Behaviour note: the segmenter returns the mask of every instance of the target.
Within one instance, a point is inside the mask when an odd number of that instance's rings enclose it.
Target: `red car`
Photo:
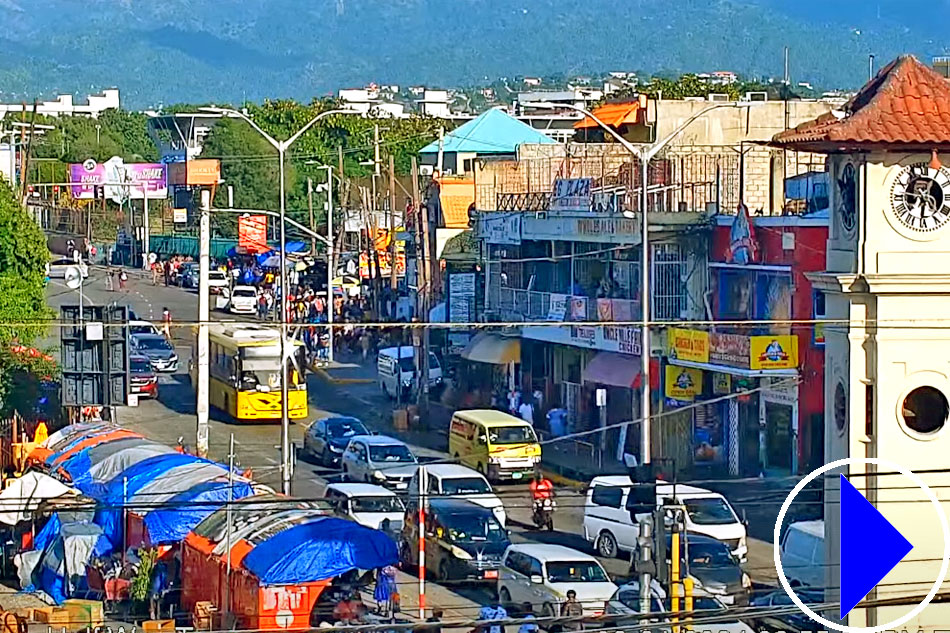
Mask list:
[[[144,397],[157,398],[158,394],[158,377],[152,368],[149,359],[144,356],[132,356],[130,359],[130,385],[131,393]]]

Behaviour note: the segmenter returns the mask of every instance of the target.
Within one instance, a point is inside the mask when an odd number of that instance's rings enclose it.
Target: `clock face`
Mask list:
[[[903,168],[892,185],[891,205],[895,217],[905,226],[915,231],[924,232],[933,231],[945,225],[950,218],[950,174],[943,168],[933,169],[926,163],[918,163]]]
[[[849,233],[855,228],[857,206],[856,189],[856,173],[854,165],[849,162],[844,165],[836,181],[838,192],[838,211],[841,224],[845,231]]]

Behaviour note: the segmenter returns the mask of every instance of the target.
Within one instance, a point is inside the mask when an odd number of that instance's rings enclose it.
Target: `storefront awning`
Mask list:
[[[641,357],[610,352],[599,352],[586,366],[581,374],[584,382],[596,383],[627,388],[638,388],[640,384]]]
[[[520,338],[507,337],[493,333],[483,332],[478,334],[470,341],[461,354],[462,358],[470,361],[494,364],[507,364],[513,362],[520,362],[521,357]]]

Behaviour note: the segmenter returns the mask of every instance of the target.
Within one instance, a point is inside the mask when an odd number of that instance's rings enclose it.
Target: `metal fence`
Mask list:
[[[608,302],[589,297],[575,297],[571,295],[505,287],[489,288],[489,310],[499,316],[502,321],[585,321],[594,322],[622,321],[640,318],[640,301],[625,299],[612,299]],[[574,299],[584,299],[583,315],[579,310],[579,303],[575,305]],[[552,297],[557,308],[552,312]],[[560,308],[563,304],[563,316]]]

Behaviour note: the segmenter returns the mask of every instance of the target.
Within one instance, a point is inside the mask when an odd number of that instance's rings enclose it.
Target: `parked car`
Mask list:
[[[85,262],[77,262],[70,258],[58,258],[47,263],[47,276],[50,278],[65,278],[66,272],[70,267],[74,267],[78,268],[83,279],[88,278],[89,273],[88,266]]]
[[[489,509],[468,500],[442,497],[430,499],[426,519],[426,568],[440,583],[455,582],[470,582],[495,584],[499,576],[499,568],[503,554],[510,544],[509,534],[497,520]],[[410,509],[406,512],[400,544],[400,560],[405,568],[414,568],[418,566],[418,512]]]
[[[386,436],[360,435],[351,438],[341,459],[344,481],[363,481],[369,483],[376,483],[401,491],[407,490],[409,482],[418,468],[418,460],[401,440]]]
[[[631,510],[635,500],[631,492],[633,481],[627,476],[596,476],[589,484],[585,504],[583,527],[585,537],[601,556],[608,558],[616,557],[620,551],[632,552],[636,549],[639,527],[636,517]],[[727,500],[719,493],[691,486],[659,482],[656,489],[658,505],[668,500],[686,507],[685,523],[688,532],[705,535],[727,544],[733,554],[742,562],[747,556],[746,526],[736,514]]]
[[[153,370],[165,372],[175,372],[178,368],[179,358],[172,345],[162,335],[148,334],[140,334],[131,336],[131,346],[135,353],[148,357]]]
[[[377,369],[379,385],[384,394],[393,398],[401,393],[404,397],[415,383],[417,370],[415,364],[415,348],[411,346],[402,346],[400,347],[390,347],[379,350],[377,360]],[[429,361],[429,381],[430,389],[438,387],[442,382],[442,370],[440,362],[435,354],[430,352]]]
[[[221,294],[226,289],[230,288],[230,282],[226,273],[220,270],[210,270],[208,274],[209,292],[212,294]]]
[[[776,615],[754,618],[758,630],[778,630],[807,631],[816,629],[816,623],[809,616],[802,612],[783,615]],[[761,609],[773,607],[792,607],[794,603],[786,592],[781,590],[772,592],[762,596],[758,596],[751,600],[750,605]],[[810,607],[824,603],[823,591],[799,589],[796,593],[798,597]]]
[[[751,579],[741,568],[738,560],[731,552],[727,544],[712,538],[697,534],[686,534],[681,538],[680,551],[680,566],[683,575],[691,577],[697,586],[729,607],[748,605],[751,587]],[[670,557],[672,535],[667,536],[667,559]]]
[[[130,320],[128,323],[128,331],[130,335],[148,334],[162,336],[162,332],[152,322],[141,320]]]
[[[700,588],[695,588],[692,595],[695,617],[716,616],[717,620],[711,629],[718,633],[754,633],[754,629],[739,620],[721,620],[729,610],[723,603]],[[621,627],[625,623],[629,624],[633,622],[639,624],[641,620],[623,620],[623,617],[637,616],[640,612],[640,602],[639,581],[633,581],[620,587],[605,605],[605,616],[619,616],[615,619],[609,617],[600,627],[613,626]],[[668,614],[672,608],[671,601],[662,586],[654,580],[651,587],[651,613]],[[685,633],[698,633],[706,627],[681,626],[679,630]],[[659,615],[650,621],[665,624],[670,622],[669,617]],[[650,629],[656,633],[670,633],[673,629],[667,626]],[[685,606],[681,598],[679,609],[685,611]]]
[[[150,361],[148,357],[140,355],[134,355],[129,358],[130,372],[130,390],[132,394],[136,394],[142,397],[157,398],[158,394],[158,376],[153,370]]]
[[[529,543],[509,545],[499,571],[498,590],[499,599],[504,604],[516,604],[531,603],[535,611],[543,617],[552,617],[560,614],[560,606],[566,599],[567,591],[573,589],[583,607],[584,615],[601,615],[607,602],[617,589],[598,560],[591,555],[560,545]]]
[[[823,520],[812,520],[796,522],[789,525],[782,539],[780,555],[784,573],[790,585],[795,586],[803,585],[822,588],[825,584],[825,546],[824,537],[825,533]]]
[[[466,499],[491,510],[499,522],[504,526],[507,518],[505,509],[501,500],[494,492],[491,486],[485,477],[479,473],[467,467],[455,464],[431,464],[426,467],[427,479],[426,493],[430,495],[452,497]],[[419,493],[419,470],[409,483],[409,500],[417,500]]]
[[[258,294],[257,290],[254,286],[238,285],[231,290],[229,306],[228,311],[233,314],[255,314],[257,310],[257,302]]]
[[[374,484],[358,483],[334,483],[327,486],[324,496],[332,505],[337,515],[356,522],[363,526],[381,530],[396,536],[402,531],[405,511],[405,506],[399,497],[389,489]]]
[[[181,288],[197,288],[199,281],[199,264],[196,262],[185,262],[180,264],[175,281]]]
[[[348,445],[351,438],[362,435],[372,435],[361,421],[354,417],[331,415],[314,420],[308,428],[304,436],[303,448],[304,454],[319,460],[322,465],[330,467],[340,464],[340,459]]]

